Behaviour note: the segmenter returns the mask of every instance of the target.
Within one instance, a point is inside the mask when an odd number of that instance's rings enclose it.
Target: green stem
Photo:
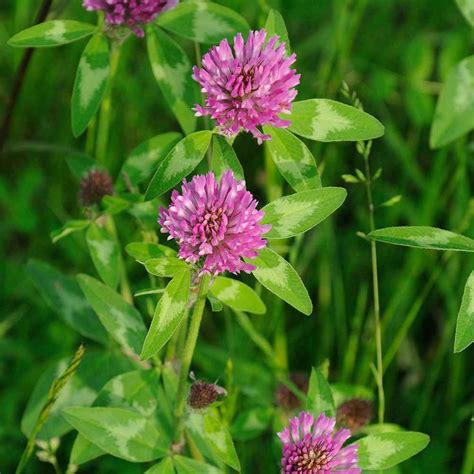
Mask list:
[[[101,104],[96,146],[96,159],[107,168],[110,169],[111,163],[108,162],[107,157],[107,151],[109,135],[111,114],[112,94],[113,81],[118,69],[120,54],[120,46],[112,42],[110,58],[110,70],[107,88]]]
[[[192,314],[187,338],[182,357],[179,378],[175,412],[175,441],[179,443],[181,436],[184,412],[185,412],[187,389],[187,381],[192,360],[199,332],[205,306],[206,298],[209,286],[210,277],[207,275],[203,275],[200,282],[197,299]]]
[[[371,254],[374,313],[375,334],[376,344],[376,381],[378,389],[378,419],[379,423],[384,423],[385,399],[383,383],[383,378],[384,372],[383,367],[382,336],[380,312],[379,287],[376,241],[370,240]],[[370,231],[375,230],[374,207],[372,193],[372,184],[369,161],[369,153],[370,147],[366,146],[363,154],[365,167],[366,184],[366,188],[369,212],[369,217]]]

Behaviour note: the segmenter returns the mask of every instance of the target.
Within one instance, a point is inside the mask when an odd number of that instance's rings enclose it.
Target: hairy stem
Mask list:
[[[209,286],[210,277],[207,275],[202,275],[199,286],[197,299],[195,303],[191,318],[188,334],[182,357],[179,378],[175,412],[175,442],[179,442],[181,437],[183,418],[185,410],[187,391],[186,389],[188,376],[200,328],[205,306],[206,298]]]
[[[112,42],[110,60],[110,70],[107,88],[101,104],[96,147],[96,158],[99,162],[110,170],[112,164],[107,158],[107,149],[108,145],[111,116],[112,97],[112,93],[114,78],[117,72],[120,56],[120,46]]]
[[[377,258],[377,249],[375,240],[370,240],[372,272],[373,295],[374,311],[374,318],[376,346],[376,381],[378,389],[378,419],[379,423],[384,423],[385,399],[383,383],[383,378],[384,372],[383,367],[382,336],[380,310],[378,269]],[[372,195],[372,183],[369,160],[370,147],[365,146],[363,155],[365,167],[365,181],[369,213],[369,221],[370,231],[375,230],[374,205]]]

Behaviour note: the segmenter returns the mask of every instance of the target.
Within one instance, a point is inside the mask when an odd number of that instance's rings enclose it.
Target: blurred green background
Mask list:
[[[384,123],[387,134],[373,144],[372,169],[383,168],[382,177],[375,183],[375,201],[379,204],[396,195],[403,195],[399,204],[376,209],[376,226],[403,225],[433,225],[474,237],[474,144],[472,134],[439,151],[429,150],[428,137],[437,96],[451,66],[474,51],[474,35],[452,0],[253,0],[218,1],[240,12],[254,28],[263,26],[269,7],[277,8],[284,15],[302,79],[298,98],[323,97],[344,100],[339,91],[344,79],[358,94],[366,110]],[[83,42],[34,52],[1,158],[0,195],[1,306],[0,337],[0,472],[12,473],[26,442],[20,430],[21,416],[36,381],[51,362],[72,353],[81,339],[48,308],[30,281],[25,264],[31,257],[45,260],[68,273],[93,272],[82,236],[73,236],[53,245],[48,234],[81,212],[77,202],[77,186],[63,158],[71,151],[84,149],[84,138],[74,139],[70,129],[70,95]],[[433,441],[413,462],[404,464],[400,471],[408,473],[460,473],[466,449],[474,388],[472,349],[453,355],[454,325],[467,275],[474,266],[474,257],[460,252],[446,259],[441,254],[379,245],[379,260],[385,351],[400,337],[402,344],[386,373],[387,420],[429,434]],[[369,230],[364,188],[345,184],[340,176],[363,166],[353,144],[311,144],[326,185],[348,186],[349,196],[341,210],[327,223],[311,232],[304,242],[297,268],[309,288],[316,310],[308,319],[284,307],[291,371],[306,371],[330,358],[330,381],[373,385],[369,364],[373,356],[369,246],[355,232]],[[179,129],[159,90],[149,67],[144,41],[132,36],[125,44],[114,95],[110,151],[122,161],[137,144],[159,133]],[[202,377],[223,378],[223,363],[229,354],[253,362],[263,357],[236,325],[222,341],[223,317],[214,314],[206,320],[196,360]],[[0,4],[0,116],[11,90],[16,70],[23,52],[6,46],[7,38],[34,23],[38,0],[3,0]],[[242,135],[235,144],[253,191],[264,199],[263,150],[250,138]],[[250,472],[270,472],[261,449],[272,444],[271,433],[253,442],[236,445]],[[54,0],[50,16],[94,22],[96,17],[82,9],[80,0]],[[107,457],[83,468],[84,472],[141,472],[139,467]],[[52,472],[51,466],[32,459],[28,472]],[[65,460],[72,438],[66,437],[61,455]],[[140,269],[129,259],[130,270],[140,279]],[[255,378],[266,371],[255,363]],[[273,325],[259,318],[256,326]],[[193,58],[189,42],[183,44]]]

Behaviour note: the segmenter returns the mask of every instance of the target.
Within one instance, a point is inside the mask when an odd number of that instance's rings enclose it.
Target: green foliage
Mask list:
[[[453,68],[448,77],[439,98],[434,119],[432,126],[430,138],[430,144],[432,148],[438,148],[446,145],[468,132],[474,128],[474,118],[472,112],[474,105],[474,92],[472,92],[472,84],[474,80],[474,57],[470,57],[465,59]]]
[[[270,9],[267,17],[265,25],[265,29],[270,37],[278,34],[280,41],[285,43],[285,48],[287,55],[291,55],[291,48],[287,30],[284,20],[282,16],[278,11],[274,9]]]
[[[461,352],[474,342],[474,272],[471,272],[465,287],[461,305],[457,319],[454,347],[454,352]]]
[[[184,132],[188,134],[195,130],[196,120],[194,113],[192,109],[196,100],[195,85],[191,78],[191,63],[182,48],[168,35],[160,29],[154,26],[150,26],[147,30],[147,38],[148,54],[153,73],[164,96]]]
[[[109,47],[107,38],[102,34],[96,34],[88,43],[81,57],[78,67],[72,96],[71,111],[72,130],[76,137],[82,134],[86,129],[90,121],[97,111],[100,105],[106,87],[109,74]]]
[[[102,280],[110,287],[114,289],[117,287],[120,277],[120,251],[116,240],[105,228],[100,226],[93,222],[86,231],[86,240],[92,260],[97,271]]]
[[[422,433],[414,432],[401,431],[390,433],[382,433],[370,435],[357,441],[359,448],[359,464],[362,469],[368,469],[377,470],[390,468],[414,456],[427,447],[430,440],[429,436]]]
[[[86,298],[96,313],[105,328],[115,341],[119,344],[126,350],[139,355],[146,333],[146,329],[141,316],[139,312],[116,292],[95,279],[85,274],[77,275],[77,280]]]
[[[139,262],[143,264],[149,260],[156,258],[167,257],[171,257],[176,255],[176,253],[173,249],[159,244],[142,242],[132,242],[126,246],[126,252],[133,258]]]
[[[456,2],[458,6],[468,23],[474,28],[474,4],[473,0],[456,0]]]
[[[264,125],[263,130],[273,138],[269,141],[265,143],[275,164],[282,175],[285,179],[295,191],[304,191],[321,187],[321,183],[315,159],[307,146],[290,132],[284,129],[280,129]]]
[[[386,243],[425,249],[462,251],[467,252],[474,252],[474,240],[464,236],[445,230],[432,227],[422,226],[407,226],[403,227],[392,227],[381,229],[372,232],[367,236],[371,239]]]
[[[264,224],[271,224],[271,230],[265,234],[265,238],[272,239],[285,239],[305,232],[317,225],[338,209],[344,201],[347,195],[346,189],[340,188],[326,187],[318,189],[300,192],[283,197],[266,205],[263,209],[265,215],[261,222]]]
[[[96,29],[96,26],[85,23],[69,20],[55,20],[39,24],[18,33],[11,38],[8,42],[9,45],[17,47],[47,47],[58,46],[79,40],[91,35]]]
[[[148,187],[145,198],[148,200],[161,195],[173,187],[194,170],[199,164],[203,158],[208,148],[212,137],[212,133],[208,131],[201,131],[190,134],[176,145],[159,165]]]
[[[280,298],[304,314],[308,315],[312,313],[313,308],[311,300],[305,287],[300,277],[291,265],[283,258],[269,248],[265,248],[260,251],[258,257],[251,260],[247,259],[248,263],[256,266],[256,269],[252,272],[256,279],[266,288]]]
[[[356,108],[333,100],[325,99],[311,99],[293,103],[291,114],[288,119],[292,122],[288,129],[296,134],[317,141],[326,142],[349,141],[358,141],[374,139],[380,137],[384,134],[384,127],[379,121],[370,115]]]
[[[307,397],[306,405],[306,409],[313,413],[316,418],[322,413],[326,414],[327,416],[334,417],[336,413],[336,410],[331,389],[325,377],[320,369],[312,368]]]
[[[148,359],[156,354],[172,336],[185,316],[189,298],[190,290],[190,273],[188,269],[184,268],[178,272],[167,286],[155,310],[152,323],[148,332],[141,351],[141,356],[142,360]]]
[[[153,275],[164,277],[173,277],[179,272],[187,267],[185,261],[173,256],[168,257],[154,258],[145,261],[145,267],[148,272]]]
[[[210,286],[210,291],[212,295],[224,304],[235,310],[257,314],[264,314],[266,311],[266,306],[258,295],[254,290],[240,281],[224,277],[217,277]]]
[[[212,139],[212,158],[210,166],[210,170],[213,172],[217,179],[221,178],[225,171],[229,169],[233,171],[235,179],[240,180],[245,180],[244,172],[236,154],[231,145],[229,145],[225,138],[215,134]]]
[[[157,24],[162,27],[176,34],[197,42],[204,43],[217,43],[224,37],[229,37],[233,36],[239,32],[244,32],[249,30],[248,23],[244,18],[234,11],[215,3],[207,2],[205,3],[192,1],[190,2],[181,3],[174,8],[163,14],[158,17]]]
[[[53,243],[55,243],[73,233],[82,231],[88,227],[91,221],[87,220],[81,220],[75,219],[65,223],[61,228],[51,232],[50,236]]]

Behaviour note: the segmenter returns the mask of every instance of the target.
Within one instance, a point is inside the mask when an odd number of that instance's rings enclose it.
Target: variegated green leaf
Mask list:
[[[160,164],[148,187],[145,198],[149,200],[161,195],[176,185],[196,168],[203,158],[209,146],[212,135],[211,131],[199,131],[189,135],[182,140],[174,147]]]
[[[113,407],[70,407],[61,411],[66,420],[88,440],[107,453],[132,462],[148,462],[165,455],[168,448],[168,438],[161,433],[153,419],[149,419],[133,410]]]
[[[263,126],[264,132],[273,138],[265,143],[276,166],[285,179],[295,191],[302,191],[321,187],[321,183],[315,159],[306,145],[299,139],[286,129],[276,128],[269,126]]]
[[[165,32],[153,25],[149,25],[147,32],[147,40],[148,54],[153,73],[164,96],[185,134],[189,134],[195,130],[196,118],[192,108],[196,102],[196,84],[191,77],[192,73],[191,64],[187,56],[180,46]]]
[[[176,257],[167,257],[155,258],[145,261],[145,267],[148,272],[153,275],[163,277],[173,277],[180,271],[187,267],[186,263],[182,260]]]
[[[233,36],[239,32],[247,32],[250,28],[245,19],[233,10],[212,2],[191,1],[180,3],[174,8],[159,16],[157,20],[157,24],[166,29],[176,34],[195,41],[205,43],[217,43],[225,37]]]
[[[279,35],[280,41],[285,43],[286,54],[289,55],[291,54],[291,50],[289,38],[286,26],[284,20],[282,16],[278,11],[274,9],[270,9],[267,18],[265,25],[265,29],[269,37],[276,35]]]
[[[291,114],[288,118],[292,123],[288,129],[297,134],[310,139],[323,142],[346,141],[358,141],[374,139],[384,135],[384,127],[377,119],[367,113],[356,108],[339,102],[327,99],[310,99],[305,101],[295,102],[292,107]]]
[[[464,236],[445,230],[433,227],[423,226],[402,226],[400,227],[391,227],[375,230],[368,235],[369,239],[391,244],[418,248],[440,250],[446,250],[474,252],[474,240]]]
[[[214,135],[212,141],[212,157],[210,169],[219,181],[226,170],[230,169],[233,171],[235,179],[240,180],[245,180],[244,171],[232,146],[228,144],[225,138],[219,135]]]
[[[13,36],[8,42],[9,45],[17,47],[48,47],[57,46],[79,40],[91,35],[97,28],[95,25],[69,20],[55,20],[45,22],[26,29]]]
[[[121,373],[132,370],[134,368],[130,359],[120,354],[111,352],[92,352],[86,353],[76,373],[67,384],[62,391],[54,405],[46,422],[40,432],[38,438],[46,440],[56,436],[62,436],[70,431],[71,427],[64,419],[61,414],[61,408],[75,405],[88,406],[92,404],[105,383],[113,377]],[[41,375],[30,397],[21,422],[22,431],[27,437],[31,433],[39,414],[47,399],[49,390],[53,381],[64,372],[71,358],[65,358],[51,366]]]
[[[388,469],[414,456],[424,449],[428,444],[430,440],[429,436],[418,432],[400,431],[398,432],[373,434],[361,439],[357,441],[359,459],[358,466],[365,470],[371,470]]]
[[[304,314],[309,315],[313,309],[312,303],[307,291],[301,279],[295,270],[285,259],[269,248],[265,248],[260,251],[258,257],[254,259],[244,259],[249,263],[257,267],[252,273],[259,282],[270,291],[283,300]]]
[[[341,206],[347,195],[345,188],[329,187],[325,187],[319,189],[304,191],[283,197],[274,201],[262,208],[265,214],[261,222],[263,224],[272,224],[271,230],[265,234],[265,238],[270,239],[281,239],[288,238],[307,231],[321,222]]]
[[[79,232],[85,229],[89,226],[90,222],[89,220],[72,220],[65,223],[61,228],[51,232],[50,236],[53,243],[55,243],[69,235],[76,232]]]
[[[111,379],[102,389],[94,403],[95,407],[110,407],[127,408],[135,411],[147,418],[154,417],[159,404],[158,395],[160,390],[159,377],[155,370],[137,370],[125,373]],[[71,464],[81,464],[106,453],[81,435],[79,433],[74,443],[71,454]],[[171,443],[171,431],[160,425],[160,432],[168,436],[168,442]],[[164,403],[160,399],[160,412],[165,409]]]
[[[141,144],[133,150],[124,163],[122,170],[122,175],[125,175],[127,180],[133,185],[137,185],[150,177],[153,171],[161,160],[163,160],[166,156],[182,137],[181,133],[169,132],[155,136]]]
[[[82,274],[77,276],[78,282],[82,290],[88,301],[98,316],[100,320],[113,339],[126,349],[136,354],[139,354],[146,334],[146,329],[140,314],[134,307],[127,302],[116,292],[99,281],[87,275]]]
[[[247,312],[257,314],[264,314],[266,311],[266,306],[258,295],[254,290],[245,284],[237,280],[225,277],[217,277],[212,284],[210,288],[212,295],[226,305],[237,311]]]
[[[140,263],[144,264],[148,260],[155,258],[159,258],[169,256],[176,256],[176,251],[170,248],[163,245],[151,243],[141,242],[132,242],[126,246],[125,250],[130,256]]]
[[[474,0],[456,0],[456,2],[459,8],[470,25],[474,28]]]
[[[157,305],[153,319],[141,352],[141,357],[143,360],[151,357],[157,353],[166,343],[170,339],[185,315],[187,305],[188,305],[190,289],[190,269],[184,268],[171,280]]]
[[[175,470],[173,464],[172,458],[168,457],[162,460],[158,463],[153,466],[144,473],[146,474],[175,474]]]
[[[116,289],[120,279],[120,251],[117,242],[103,227],[99,227],[96,223],[92,223],[89,227],[86,234],[86,240],[92,260],[97,271],[102,280],[110,287]]]
[[[443,146],[464,135],[474,128],[474,56],[470,56],[456,65],[449,74],[439,97],[431,130],[430,139],[430,146],[433,148],[438,148]]]
[[[197,461],[193,459],[178,455],[173,457],[174,463],[175,468],[178,474],[221,474],[224,472],[214,466],[210,465],[206,463]]]
[[[463,351],[465,349],[474,342],[474,271],[470,274],[465,287],[460,310],[457,319],[454,348],[455,353]]]
[[[100,105],[107,83],[109,72],[109,46],[107,37],[103,34],[98,34],[93,36],[87,45],[81,57],[78,67],[75,80],[71,103],[71,116],[72,130],[75,137],[77,137],[85,131],[90,121],[97,111]]]
[[[27,271],[34,284],[50,308],[58,314],[63,320],[68,325],[81,335],[103,344],[108,343],[108,336],[104,328],[86,300],[80,288],[74,278],[64,275],[55,268],[44,262],[34,260],[30,260],[27,265]]]
[[[325,413],[327,416],[334,417],[336,411],[331,388],[323,374],[319,369],[312,368],[307,397],[306,409],[312,412],[317,418],[320,413]]]
[[[75,178],[79,181],[90,171],[94,169],[104,170],[98,162],[88,154],[80,152],[72,152],[65,157],[66,163],[69,169]]]

